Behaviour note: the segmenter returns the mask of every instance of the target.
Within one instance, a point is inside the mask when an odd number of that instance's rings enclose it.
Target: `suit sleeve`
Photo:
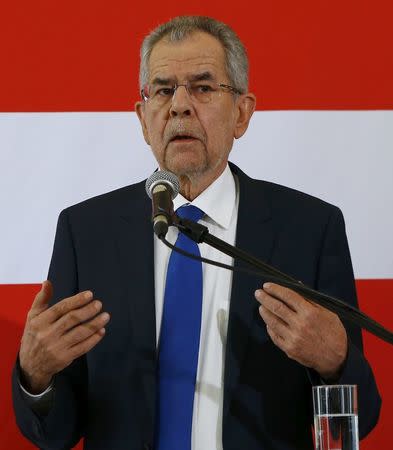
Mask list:
[[[344,219],[339,208],[335,208],[327,225],[318,267],[317,289],[321,291],[346,301],[353,306],[358,307],[354,277],[345,229]],[[361,332],[360,328],[349,321],[343,321],[348,337],[348,351],[347,356],[338,384],[356,384],[358,388],[359,438],[365,437],[377,423],[380,411],[381,401],[372,370],[364,356]]]
[[[54,385],[50,407],[43,414],[33,408],[24,395],[19,385],[20,375],[20,370],[18,362],[15,366],[12,377],[13,402],[17,423],[22,433],[32,442],[43,450],[49,449],[54,450],[69,449],[76,445],[83,434],[86,403],[86,362],[84,357],[76,360],[68,367],[55,376]],[[48,279],[52,282],[54,290],[53,304],[66,297],[73,295],[78,292],[77,260],[67,210],[60,214],[58,222],[52,258],[50,266]]]

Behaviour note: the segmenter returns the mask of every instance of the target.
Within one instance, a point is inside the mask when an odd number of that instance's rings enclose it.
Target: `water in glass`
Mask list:
[[[315,416],[314,420],[316,443],[316,450],[359,450],[358,425],[358,416],[354,414],[327,414],[325,415]]]

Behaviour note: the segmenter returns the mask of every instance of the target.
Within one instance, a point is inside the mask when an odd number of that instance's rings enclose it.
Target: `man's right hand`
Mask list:
[[[102,306],[101,302],[93,299],[93,294],[89,290],[64,299],[49,308],[48,304],[53,292],[51,282],[45,281],[36,297],[28,314],[20,348],[19,357],[20,365],[24,379],[24,387],[33,394],[43,392],[49,385],[54,375],[69,365],[77,358],[86,353],[96,345],[105,334],[105,327],[110,317],[108,313],[100,313]]]

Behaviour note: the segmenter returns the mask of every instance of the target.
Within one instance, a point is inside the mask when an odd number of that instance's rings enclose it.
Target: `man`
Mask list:
[[[43,449],[68,449],[84,436],[86,449],[223,449],[287,450],[312,448],[311,426],[312,420],[311,389],[313,384],[330,383],[358,384],[360,436],[365,436],[377,423],[380,401],[371,370],[362,353],[360,330],[349,324],[343,324],[336,315],[312,303],[292,291],[259,278],[230,272],[204,264],[202,286],[186,285],[179,303],[173,303],[177,291],[184,288],[179,266],[188,278],[187,259],[183,259],[174,271],[169,250],[154,237],[149,223],[151,208],[141,182],[68,208],[60,215],[48,281],[44,283],[29,312],[13,381],[14,404],[19,427],[28,438]],[[150,145],[160,168],[175,173],[180,181],[180,194],[174,201],[175,209],[198,211],[212,233],[248,251],[311,286],[356,305],[355,287],[342,216],[338,209],[319,200],[281,186],[251,179],[227,161],[234,140],[245,134],[256,100],[247,87],[248,62],[243,46],[231,29],[212,19],[200,17],[179,17],[157,28],[144,41],[141,52],[140,86],[143,99],[135,105],[146,142]],[[231,264],[231,260],[201,244],[201,255]],[[201,289],[201,310],[194,308],[194,294]],[[181,235],[171,229],[167,238],[174,243]],[[189,385],[193,387],[191,403],[186,399]],[[187,358],[193,352],[194,367]],[[185,301],[193,299],[183,311]]]

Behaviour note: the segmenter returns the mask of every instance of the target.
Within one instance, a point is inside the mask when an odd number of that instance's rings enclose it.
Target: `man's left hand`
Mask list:
[[[347,336],[345,328],[337,315],[322,307],[307,300],[294,291],[273,283],[264,283],[263,288],[255,291],[255,296],[260,304],[259,312],[267,327],[267,331],[273,342],[291,358],[303,365],[316,370],[323,379],[333,381],[338,379],[347,354]]]

